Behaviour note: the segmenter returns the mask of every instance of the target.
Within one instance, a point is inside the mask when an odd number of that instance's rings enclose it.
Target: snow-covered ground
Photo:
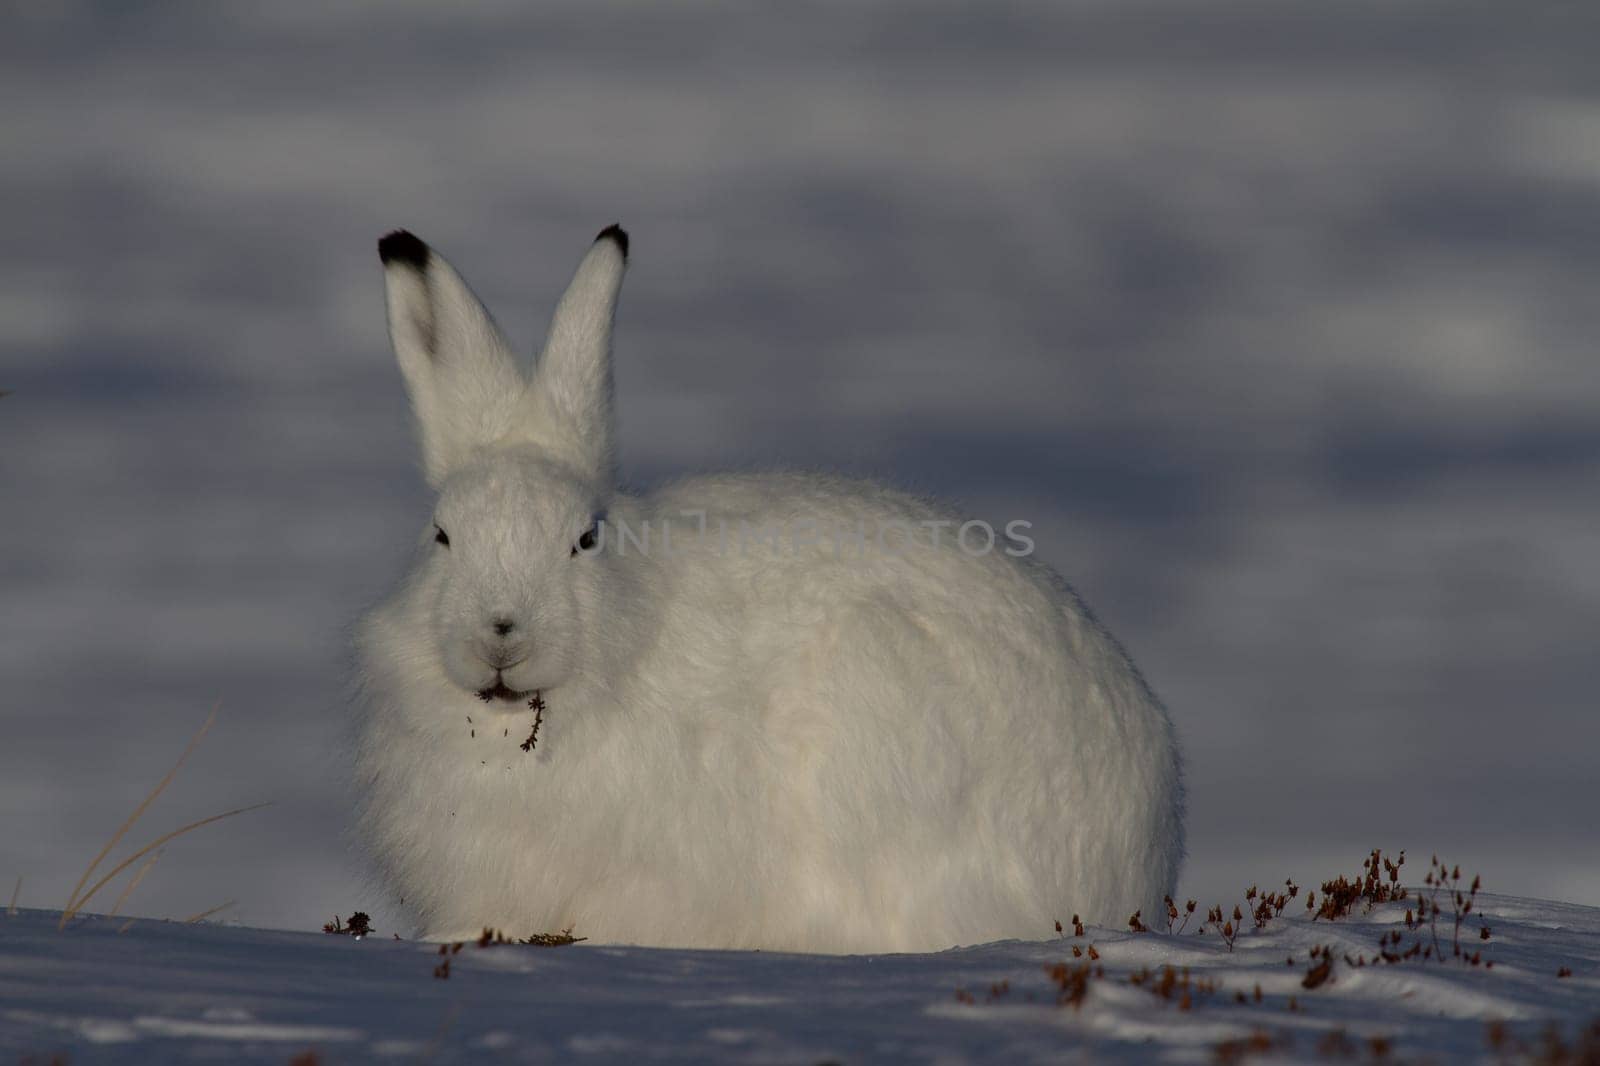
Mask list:
[[[1480,894],[1458,941],[1478,965],[1455,958],[1449,905],[1437,928],[1446,961],[1416,956],[1392,964],[1370,962],[1387,945],[1402,955],[1419,943],[1432,953],[1433,931],[1405,926],[1419,890],[1400,902],[1357,907],[1334,922],[1308,918],[1303,893],[1258,931],[1247,916],[1231,952],[1214,927],[1197,934],[1204,906],[1181,934],[1088,928],[1037,942],[1005,942],[922,955],[837,957],[636,948],[585,943],[559,948],[465,945],[448,956],[448,977],[438,978],[439,945],[397,940],[381,928],[366,938],[88,916],[57,932],[58,913],[26,909],[0,921],[0,1057],[6,1061],[153,1062],[226,1058],[268,1062],[473,1061],[494,1057],[517,1061],[948,1062],[1317,1060],[1337,1057],[1491,1061],[1548,1056],[1557,1040],[1573,1062],[1584,1039],[1591,1057],[1600,1051],[1600,909]],[[1333,963],[1311,988],[1325,946]]]

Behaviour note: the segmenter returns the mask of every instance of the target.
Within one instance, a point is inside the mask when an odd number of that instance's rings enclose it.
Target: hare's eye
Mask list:
[[[581,535],[576,545],[571,552],[575,556],[582,552],[588,552],[594,549],[598,540],[598,522]]]
[[[439,544],[446,547],[450,546],[450,539],[443,529],[436,525],[434,526],[436,533],[434,540]]]

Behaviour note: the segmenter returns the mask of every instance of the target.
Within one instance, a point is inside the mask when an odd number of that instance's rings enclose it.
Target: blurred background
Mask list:
[[[1032,520],[1039,549],[1121,637],[1171,710],[1188,752],[1191,851],[1182,891],[1209,905],[1245,887],[1353,873],[1367,848],[1408,849],[1419,880],[1434,849],[1496,890],[1600,904],[1599,722],[1600,546],[1600,86],[1595,17],[1386,5],[795,4],[759,13],[727,5],[442,3],[195,4],[12,5],[0,31],[0,216],[0,655],[0,894],[23,874],[22,905],[60,907],[82,867],[218,704],[220,723],[135,837],[251,801],[276,805],[174,842],[127,909],[179,917],[235,898],[240,921],[302,929],[363,907],[385,934],[396,927],[347,848],[341,754],[349,625],[400,573],[429,511],[385,328],[376,237],[404,225],[445,252],[529,353],[579,256],[602,225],[620,220],[634,237],[616,344],[624,471],[636,485],[706,468],[837,467],[952,499],[977,518]]]

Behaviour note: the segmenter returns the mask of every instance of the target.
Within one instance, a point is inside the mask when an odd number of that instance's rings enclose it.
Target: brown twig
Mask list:
[[[530,735],[520,746],[524,752],[529,752],[535,749],[539,729],[542,724],[542,714],[545,709],[545,703],[540,692],[536,691],[530,700],[528,705],[535,713],[534,721]]]

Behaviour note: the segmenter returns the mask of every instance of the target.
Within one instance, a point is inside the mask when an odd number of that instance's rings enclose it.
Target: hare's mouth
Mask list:
[[[497,672],[493,685],[479,690],[476,695],[485,702],[490,702],[494,700],[501,700],[511,702],[527,701],[535,695],[536,690],[521,691],[512,689],[505,684],[502,675]]]

